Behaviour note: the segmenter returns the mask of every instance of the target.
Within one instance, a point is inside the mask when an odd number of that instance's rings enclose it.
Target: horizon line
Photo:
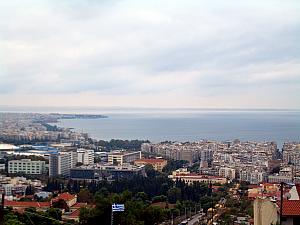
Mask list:
[[[300,108],[250,108],[228,107],[202,107],[204,108],[198,107],[157,107],[135,106],[20,106],[4,105],[0,105],[0,111],[2,111],[2,107],[9,109],[21,110],[28,109],[52,109],[50,108],[57,109],[93,109],[114,110],[192,110],[190,111],[196,110],[200,110],[207,111],[211,110],[220,111],[222,110],[227,111],[300,111]]]

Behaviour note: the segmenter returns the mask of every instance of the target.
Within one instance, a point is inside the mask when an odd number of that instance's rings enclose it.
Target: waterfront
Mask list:
[[[124,112],[120,113],[116,112],[105,114],[109,118],[99,119],[75,119],[61,120],[57,125],[63,127],[70,127],[79,132],[87,132],[92,138],[105,140],[116,139],[146,139],[152,142],[158,142],[167,140],[176,141],[196,141],[202,139],[216,140],[219,141],[232,140],[237,138],[241,140],[268,141],[276,141],[280,147],[284,141],[300,141],[300,111],[202,111],[186,110],[184,111],[176,111]]]

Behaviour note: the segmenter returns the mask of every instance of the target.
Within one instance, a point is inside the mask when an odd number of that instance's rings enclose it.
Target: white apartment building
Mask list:
[[[28,186],[24,185],[20,185],[8,184],[2,184],[0,187],[0,193],[5,193],[6,196],[11,196],[15,194],[20,194],[25,193],[26,187]]]
[[[211,161],[213,158],[213,152],[215,152],[211,149],[204,149],[206,150],[201,150],[199,155],[199,159],[202,161]]]
[[[35,174],[42,174],[45,170],[45,161],[31,161],[31,159],[22,159],[20,160],[12,160],[8,162],[8,173],[18,173]]]
[[[123,163],[132,163],[136,160],[141,159],[141,151],[136,151],[138,152],[113,152],[108,155],[108,163],[112,164],[116,164],[123,165]]]
[[[227,167],[221,167],[219,170],[219,176],[227,178],[231,180],[235,179],[236,177],[236,173],[235,169]]]
[[[69,152],[71,155],[71,168],[75,167],[78,161],[78,155],[77,151],[73,151]]]
[[[74,163],[74,160],[72,160],[74,152],[60,152],[57,154],[51,154],[49,157],[49,176],[58,176],[56,175],[69,176],[70,174],[70,169],[74,167],[72,164]]]
[[[273,183],[282,183],[280,182],[289,183],[293,183],[293,177],[291,176],[285,175],[287,176],[283,175],[269,175],[268,178],[268,182]]]
[[[267,176],[265,172],[260,172],[262,171],[254,170],[256,171],[252,171],[250,174],[250,184],[256,184],[266,181]]]
[[[83,165],[93,165],[94,163],[94,150],[84,149],[78,149],[77,152],[78,155],[77,162],[83,163]]]

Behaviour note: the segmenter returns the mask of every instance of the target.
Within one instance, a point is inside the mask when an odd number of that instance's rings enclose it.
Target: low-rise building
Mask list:
[[[5,207],[11,207],[16,210],[25,210],[27,208],[35,208],[39,211],[45,211],[50,208],[51,205],[50,202],[44,202],[28,201],[30,202],[22,201],[15,201],[5,200],[4,205],[5,203]]]
[[[12,160],[8,162],[8,173],[18,173],[35,174],[42,174],[45,170],[45,161],[33,161],[30,159],[22,159],[20,160]]]
[[[96,170],[93,168],[78,167],[76,168],[72,168],[70,171],[70,179],[75,180],[94,180],[96,178],[95,173],[96,175]]]
[[[218,183],[223,184],[227,183],[227,179],[223,177],[214,176],[198,175],[200,174],[190,173],[186,168],[182,168],[172,172],[172,175],[169,175],[169,179],[170,178],[174,181],[178,180],[180,179],[189,184],[191,184],[194,182],[213,183]]]
[[[104,165],[99,165],[97,168],[97,170],[100,176],[103,177],[110,177],[114,180],[115,179],[127,177],[130,177],[137,174],[144,176],[145,176],[145,173],[144,166],[139,166],[131,165],[127,163],[128,164],[116,165],[112,165],[108,164]]]
[[[268,182],[273,183],[280,183],[282,182],[287,183],[291,183],[293,182],[293,178],[292,176],[276,175],[269,175],[268,178]]]
[[[63,193],[62,193],[58,195],[58,196],[53,199],[52,198],[52,203],[60,200],[61,199],[65,201],[67,203],[68,207],[71,207],[77,203],[77,195],[73,195],[67,192]]]
[[[167,164],[167,160],[161,159],[139,159],[134,161],[134,165],[140,166],[143,165],[149,165],[153,166],[154,169],[158,171],[162,171],[162,170]]]
[[[140,159],[141,159],[141,151],[133,152],[115,151],[116,152],[109,153],[108,156],[108,163],[111,164],[117,164],[122,165],[124,163],[133,163],[135,160]]]
[[[5,193],[6,196],[10,196],[11,197],[17,195],[23,194],[25,193],[26,187],[30,185],[35,187],[36,190],[38,190],[42,189],[42,184],[40,180],[28,180],[24,177],[14,177],[0,176],[0,193]]]

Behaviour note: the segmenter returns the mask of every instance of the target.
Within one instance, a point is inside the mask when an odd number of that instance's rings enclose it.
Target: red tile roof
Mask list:
[[[203,175],[195,173],[190,173],[186,174],[182,173],[175,173],[177,174],[173,177],[176,178],[185,177],[190,178],[188,177],[192,178],[205,179],[223,179],[225,177],[217,176]]]
[[[80,203],[78,202],[71,207],[72,208],[77,208],[86,207],[87,205],[87,203]]]
[[[139,160],[135,160],[135,162],[140,163],[147,163],[151,164],[158,163],[166,162],[166,160],[162,159],[137,159]]]
[[[248,184],[248,189],[261,188],[259,185],[250,184],[249,186]]]
[[[283,201],[283,208],[282,215],[285,216],[300,216],[300,200],[285,200],[287,201]]]
[[[42,207],[43,208],[49,208],[50,206],[50,202],[38,202],[34,201],[30,202],[20,201],[13,201],[5,200],[4,204],[6,205],[4,206],[16,207],[20,207],[27,208],[31,207],[38,208]]]
[[[80,209],[77,209],[75,210],[67,216],[70,218],[78,218],[80,214]]]
[[[53,199],[53,201],[59,201],[57,200],[62,199],[66,201],[69,201],[75,198],[77,196],[75,195],[70,194],[67,192],[65,193],[59,194],[58,196]]]

